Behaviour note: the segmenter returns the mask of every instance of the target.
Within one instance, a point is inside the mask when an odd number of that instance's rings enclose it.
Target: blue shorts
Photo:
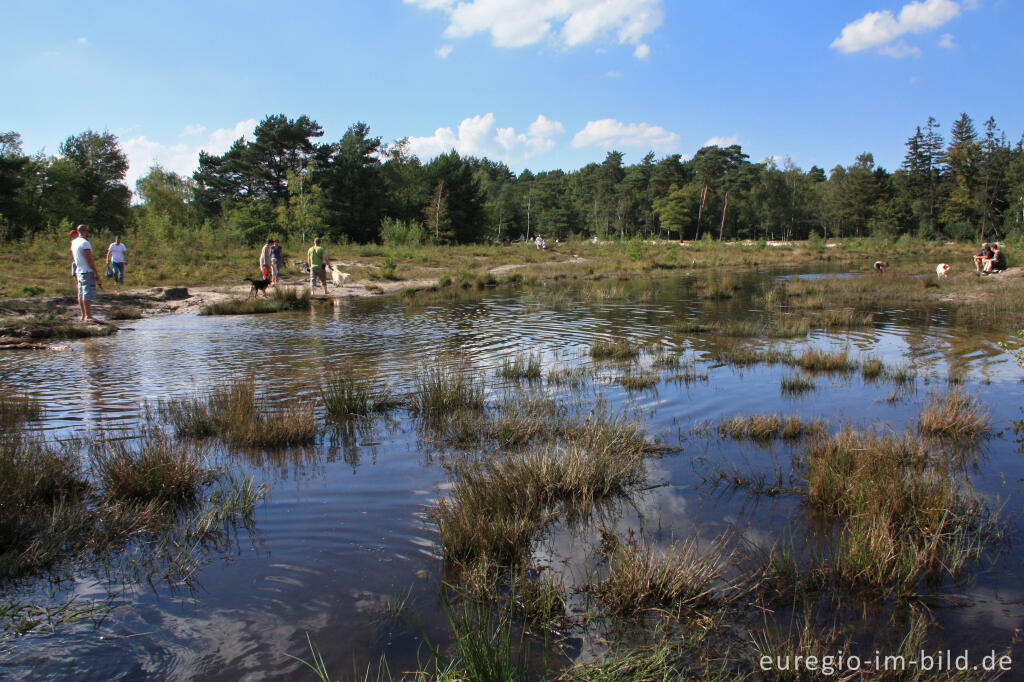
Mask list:
[[[77,274],[78,286],[78,296],[79,300],[88,301],[96,301],[96,285],[95,272],[89,272],[81,272]]]

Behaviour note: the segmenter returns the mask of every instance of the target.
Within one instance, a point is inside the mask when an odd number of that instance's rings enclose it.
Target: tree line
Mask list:
[[[113,133],[88,130],[68,138],[53,156],[25,155],[17,132],[0,133],[0,237],[15,239],[81,222],[114,232],[140,228],[171,240],[183,229],[231,230],[253,244],[269,235],[311,238],[314,234],[352,242],[465,243],[543,235],[549,239],[569,237],[695,239],[791,239],[913,235],[933,239],[982,240],[1024,235],[1024,137],[1013,145],[990,117],[979,131],[970,116],[961,114],[944,140],[939,123],[931,117],[908,138],[902,167],[892,172],[875,165],[872,153],[861,153],[851,165],[802,170],[789,160],[752,163],[739,145],[703,147],[689,160],[676,153],[657,159],[653,151],[629,166],[617,150],[575,171],[513,172],[504,163],[450,152],[425,162],[411,153],[405,139],[386,145],[362,122],[352,125],[337,142],[322,142],[322,126],[307,116],[270,115],[258,124],[252,136],[240,138],[221,156],[201,151],[197,170],[188,178],[154,165],[136,184],[137,203],[124,181],[129,164]]]

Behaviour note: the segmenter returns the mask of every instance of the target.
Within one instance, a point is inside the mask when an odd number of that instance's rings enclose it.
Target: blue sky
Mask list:
[[[676,0],[386,0],[367,2],[186,2],[159,5],[136,2],[40,2],[6,7],[4,39],[0,47],[0,129],[21,133],[26,152],[55,153],[61,140],[88,128],[114,131],[130,156],[132,184],[155,160],[178,173],[191,173],[200,148],[219,153],[268,114],[308,115],[324,126],[325,139],[336,140],[356,121],[365,121],[386,142],[409,136],[413,150],[425,159],[448,148],[505,161],[515,170],[575,169],[618,148],[631,164],[648,152],[689,156],[706,143],[740,143],[753,160],[790,157],[800,167],[850,165],[859,152],[872,151],[878,163],[892,170],[901,164],[906,137],[933,115],[945,132],[963,110],[980,125],[991,115],[1015,143],[1024,131],[1023,42],[1024,8],[1015,0],[869,0],[694,3]]]

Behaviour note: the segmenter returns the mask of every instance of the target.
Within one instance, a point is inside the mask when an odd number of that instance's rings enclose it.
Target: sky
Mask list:
[[[195,169],[200,148],[219,155],[267,115],[308,116],[324,127],[323,141],[336,141],[356,122],[365,122],[386,143],[409,137],[410,149],[425,161],[447,150],[504,161],[515,171],[573,170],[621,150],[628,165],[647,154],[692,156],[702,146],[740,144],[753,161],[790,158],[798,167],[850,165],[861,152],[873,152],[877,164],[894,171],[903,160],[905,140],[932,115],[945,134],[962,111],[971,115],[979,129],[991,115],[1015,144],[1024,132],[1024,40],[1024,3],[1014,0],[813,0],[691,2],[686,0],[406,0],[275,2],[38,2],[6,6],[0,50],[0,130],[20,133],[25,153],[57,154],[60,142],[87,129],[114,132],[129,158],[129,186],[154,163],[187,176]]]

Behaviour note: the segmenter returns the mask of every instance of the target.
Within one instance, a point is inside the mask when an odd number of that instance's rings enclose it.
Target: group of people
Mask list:
[[[1007,262],[1005,254],[996,243],[984,243],[981,250],[974,257],[974,262],[976,269],[976,275],[981,276],[1000,272],[1007,269]]]
[[[283,261],[282,250],[279,240],[268,238],[262,247],[259,259],[259,263],[260,269],[263,279],[269,280],[270,284],[276,286],[279,282],[279,277],[280,267]]]
[[[99,274],[93,255],[91,244],[88,239],[89,229],[87,225],[81,224],[69,231],[72,260],[71,273],[77,284],[77,297],[81,314],[81,321],[85,322],[92,321],[91,306],[96,299],[97,288],[102,288],[102,279]],[[123,284],[127,255],[127,248],[122,242],[120,236],[115,236],[114,241],[108,247],[106,257],[107,276],[112,278],[116,286]]]

